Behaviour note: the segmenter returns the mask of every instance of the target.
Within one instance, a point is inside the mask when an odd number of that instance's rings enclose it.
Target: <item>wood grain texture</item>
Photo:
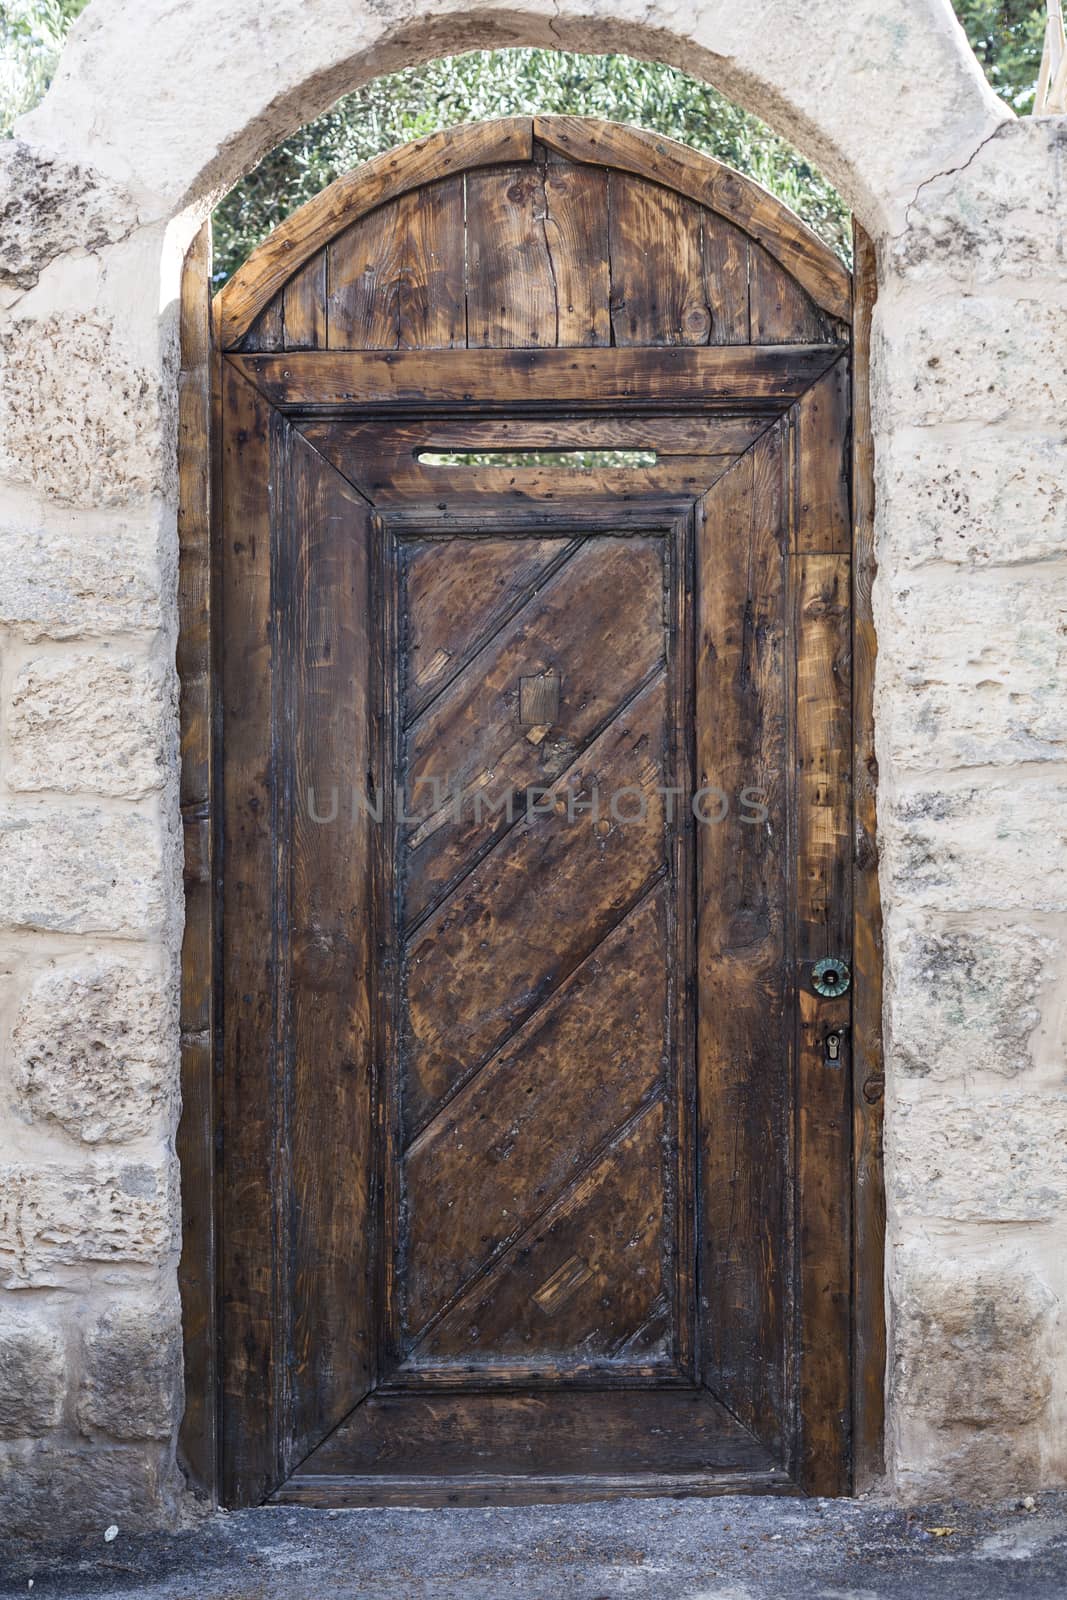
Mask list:
[[[851,314],[851,285],[847,270],[837,256],[786,207],[759,184],[684,145],[663,136],[590,118],[566,116],[535,116],[534,137],[575,162],[619,168],[649,178],[711,209],[757,240],[796,279],[818,305],[836,319],[847,321]]]
[[[713,325],[707,298],[702,245],[702,215],[700,207],[667,188],[618,172],[610,174],[609,233],[612,341],[616,346],[707,345]]]
[[[212,384],[216,363],[212,341],[210,292],[211,234],[207,224],[196,237],[183,265],[180,334],[181,364],[178,386],[179,476],[179,635],[176,663],[180,683],[181,801],[184,842],[185,921],[181,959],[181,1116],[175,1142],[182,1172],[182,1248],[179,1266],[187,1398],[179,1438],[180,1459],[196,1491],[210,1498],[217,1492],[217,1394],[215,1284],[216,1229],[214,1139],[214,849],[212,803],[212,696],[213,672],[211,510]]]
[[[696,782],[719,791],[729,802],[726,817],[698,829],[698,1069],[703,1173],[702,1262],[706,1382],[769,1449],[787,1451],[793,1242],[790,1227],[791,1029],[787,967],[789,797],[787,783],[789,676],[785,587],[788,527],[784,496],[784,429],[781,424],[759,441],[705,498],[699,530],[696,691]],[[709,816],[721,815],[709,801]]]
[[[854,232],[855,277],[854,281],[852,405],[853,627],[853,781],[854,785],[853,858],[853,967],[854,971],[852,1060],[853,1170],[853,1440],[854,1492],[862,1492],[883,1474],[886,1338],[883,1290],[885,1223],[885,1193],[883,1171],[884,1072],[882,1033],[882,926],[878,869],[877,822],[877,763],[874,744],[874,687],[876,648],[871,591],[876,569],[874,553],[874,469],[870,403],[870,353],[871,321],[877,285],[873,243],[857,225]]]
[[[220,349],[236,348],[270,299],[303,264],[339,232],[379,206],[427,182],[484,165],[530,158],[533,134],[529,117],[516,117],[446,130],[385,153],[344,175],[285,220],[250,256],[220,291]]]
[[[478,403],[483,411],[505,411],[520,406],[563,408],[576,405],[605,412],[636,403],[671,411],[692,409],[739,413],[792,403],[834,362],[840,352],[837,345],[735,346],[589,350],[577,361],[574,352],[554,349],[368,352],[315,351],[303,353],[299,362],[286,355],[255,354],[226,357],[278,409],[299,411],[401,405],[427,413]]]
[[[456,177],[426,185],[376,209],[331,242],[326,251],[329,345],[333,349],[446,349],[467,344],[464,268],[464,179]]]

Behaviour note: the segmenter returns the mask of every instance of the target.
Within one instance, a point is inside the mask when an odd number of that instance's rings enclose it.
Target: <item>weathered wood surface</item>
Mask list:
[[[854,366],[852,375],[853,659],[853,965],[854,969],[852,1066],[853,1168],[853,1455],[855,1492],[860,1492],[880,1477],[883,1469],[884,1395],[886,1336],[883,1292],[885,1205],[883,1169],[884,1068],[882,1034],[882,922],[879,890],[876,805],[877,763],[874,746],[874,683],[876,648],[871,592],[876,566],[874,554],[874,470],[870,402],[870,337],[876,281],[874,245],[857,225],[855,232]]]
[[[401,406],[425,413],[475,404],[485,413],[531,406],[562,409],[580,405],[595,411],[614,411],[631,404],[673,411],[699,409],[736,414],[762,410],[771,421],[776,410],[797,400],[840,354],[838,345],[679,347],[662,350],[599,349],[581,353],[551,349],[439,351],[316,351],[295,355],[239,354],[225,358],[277,408],[287,411],[335,411],[339,409]]]
[[[874,1059],[876,932],[856,936],[863,1033],[850,1048],[850,998],[815,999],[812,962],[850,952],[850,550],[853,507],[869,532],[870,505],[847,457],[851,389],[840,271],[759,189],[664,141],[575,119],[516,120],[430,161],[425,146],[380,174],[371,203],[355,183],[327,226],[310,214],[229,293],[231,354],[220,360],[225,424],[218,528],[222,737],[221,1414],[226,1499],[282,1498],[359,1503],[598,1496],[602,1491],[715,1493],[724,1484],[839,1492],[850,1484],[850,1379],[871,1461],[879,1355],[877,1288],[849,1306],[878,1217],[878,1111],[852,1102],[852,1058]],[[654,462],[620,468],[514,456],[564,450],[652,450]],[[434,795],[433,778],[486,800],[478,824]],[[596,790],[629,794],[629,817],[583,811]],[[869,719],[870,642],[861,632],[856,714]],[[511,457],[473,466],[422,457],[497,450]],[[187,854],[195,886],[211,835],[194,828]],[[873,910],[865,857],[854,876],[858,903]],[[869,628],[869,550],[855,591]],[[870,785],[859,809],[862,851],[874,818]],[[191,975],[187,1016],[203,1004]]]
[[[845,265],[796,216],[761,186],[688,147],[638,130],[580,117],[513,118],[447,131],[389,153],[345,175],[279,226],[221,290],[223,347],[267,350],[308,348],[581,347],[620,344],[815,342],[842,334],[851,313],[851,286]]]

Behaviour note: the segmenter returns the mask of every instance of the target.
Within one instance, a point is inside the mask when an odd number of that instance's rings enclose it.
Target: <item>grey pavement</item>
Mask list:
[[[320,1511],[284,1508],[213,1515],[174,1535],[92,1537],[51,1549],[0,1546],[0,1595],[50,1600],[116,1596],[161,1600],[333,1600],[557,1600],[802,1600],[848,1596],[852,1600],[1002,1600],[1019,1595],[1037,1600],[1067,1600],[1067,1495],[1046,1495],[1028,1509],[1023,1501],[985,1510],[952,1503],[904,1512],[878,1500],[830,1501],[767,1498],[673,1499],[502,1509]]]

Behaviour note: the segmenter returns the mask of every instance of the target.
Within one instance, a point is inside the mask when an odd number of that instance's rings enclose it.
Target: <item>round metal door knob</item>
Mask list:
[[[848,965],[839,959],[830,957],[819,960],[814,966],[812,972],[812,986],[820,996],[831,997],[846,993],[850,985],[851,977]]]

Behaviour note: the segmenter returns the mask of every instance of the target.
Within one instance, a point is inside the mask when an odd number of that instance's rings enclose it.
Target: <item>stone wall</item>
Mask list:
[[[703,73],[801,145],[838,184],[879,246],[880,279],[874,357],[879,578],[877,707],[886,949],[889,1374],[888,1485],[898,1494],[1024,1492],[1067,1480],[1067,1076],[1064,1055],[1067,962],[1067,476],[1064,472],[1065,118],[1014,122],[985,86],[946,0],[709,0],[699,9],[617,0],[531,0],[524,10],[443,0],[426,23],[406,0],[279,0],[267,10],[246,0],[94,0],[76,28],[53,92],[0,155],[0,1489],[6,1529],[173,1520],[182,1500],[173,1444],[180,1407],[180,1332],[175,1273],[178,1246],[176,964],[182,916],[176,792],[174,419],[176,311],[181,255],[210,205],[270,144],[372,73],[446,49],[521,42],[652,54]]]

